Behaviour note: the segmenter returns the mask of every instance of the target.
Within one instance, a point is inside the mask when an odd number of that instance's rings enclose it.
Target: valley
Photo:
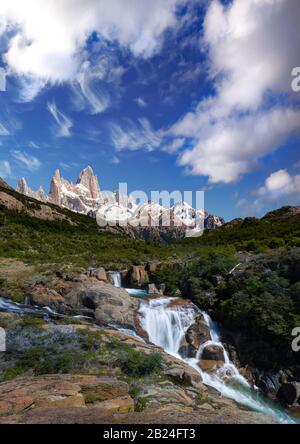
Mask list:
[[[300,250],[298,246],[300,225],[299,208],[293,207],[283,208],[260,219],[251,218],[232,222],[214,230],[207,230],[202,237],[165,242],[155,242],[135,238],[123,228],[99,228],[94,218],[25,196],[13,190],[3,183],[0,192],[2,222],[0,226],[1,245],[0,256],[0,326],[6,330],[8,351],[1,355],[0,422],[57,422],[62,413],[65,422],[144,422],[155,423],[158,419],[155,413],[158,408],[166,423],[245,423],[296,422],[298,413],[299,355],[291,350],[291,330],[299,324],[299,276]],[[127,388],[102,397],[103,384],[113,385],[123,380]],[[14,394],[21,392],[21,400]]]

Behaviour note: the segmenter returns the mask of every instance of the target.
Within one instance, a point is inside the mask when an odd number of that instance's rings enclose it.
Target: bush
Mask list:
[[[139,377],[149,375],[161,369],[163,360],[161,354],[156,352],[153,352],[149,354],[143,353],[130,348],[125,353],[121,354],[120,359],[120,367],[127,375],[135,377]]]

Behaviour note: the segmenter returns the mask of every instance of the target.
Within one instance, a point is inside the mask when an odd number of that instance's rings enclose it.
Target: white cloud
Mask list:
[[[6,136],[10,135],[10,133],[8,129],[2,124],[0,122],[0,136]]]
[[[147,106],[147,104],[145,100],[141,97],[137,97],[135,100],[135,101],[140,108],[146,108]]]
[[[100,38],[115,42],[128,49],[136,56],[147,58],[159,51],[165,31],[170,27],[177,26],[176,6],[187,0],[126,0],[110,0],[109,7],[107,0],[61,0],[57,2],[50,0],[1,0],[0,9],[0,36],[6,32],[11,32],[7,36],[9,42],[7,51],[4,57],[10,74],[14,73],[30,79],[35,78],[42,82],[41,87],[47,82],[58,82],[73,81],[76,77],[85,58],[85,45],[88,38],[94,33],[98,34]],[[37,93],[38,83],[31,83],[26,89],[25,98],[29,99]],[[83,88],[89,97],[95,93]]]
[[[197,134],[199,138],[193,149],[187,150],[180,156],[178,163],[183,166],[187,167],[190,174],[208,176],[211,183],[219,183],[217,182],[229,183],[237,181],[242,175],[252,170],[256,166],[257,160],[279,147],[281,144],[290,133],[300,130],[300,111],[289,109],[275,108],[269,111],[252,114],[239,118],[234,117],[222,120],[202,128],[198,128]],[[191,131],[196,131],[195,127]]]
[[[191,174],[208,176],[212,183],[222,182],[227,183],[233,182],[254,168],[258,159],[278,148],[290,134],[300,128],[300,110],[275,106],[273,110],[268,103],[268,95],[273,94],[291,93],[291,69],[297,62],[300,52],[299,26],[300,0],[234,0],[226,6],[215,0],[210,3],[205,17],[203,41],[208,51],[209,73],[216,94],[201,101],[194,111],[188,113],[172,126],[167,135],[189,138],[194,147],[184,152],[179,159],[179,164],[184,165]]]
[[[161,140],[160,136],[157,133],[152,127],[149,121],[145,118],[140,118],[136,124],[131,121],[127,124],[126,128],[122,127],[117,124],[111,124],[111,139],[117,151],[126,150],[124,149],[135,151],[133,150],[143,149],[149,151],[151,151],[160,146]]]
[[[49,101],[47,107],[49,112],[51,113],[55,120],[58,126],[58,130],[57,135],[59,137],[67,137],[71,136],[70,128],[71,129],[73,125],[73,124],[72,120],[60,111],[58,109],[55,102],[50,103]]]
[[[40,149],[40,146],[36,143],[34,141],[30,141],[29,143],[29,147],[35,149]]]
[[[162,147],[162,151],[172,154],[177,152],[183,147],[185,140],[186,139],[180,138],[176,139],[175,139],[168,144],[167,144]]]
[[[111,160],[111,163],[115,165],[118,165],[120,163],[120,159],[116,156],[113,156]]]
[[[14,158],[20,165],[24,167],[30,171],[34,171],[39,169],[41,165],[41,163],[38,158],[37,158],[26,153],[18,150],[14,150],[10,152]]]
[[[284,205],[295,205],[300,203],[300,175],[292,175],[285,169],[281,169],[269,175],[262,186],[252,193],[257,197],[253,200],[243,198],[238,201],[236,205],[245,215],[261,213],[264,208],[264,211],[271,206],[274,207],[274,201],[277,207],[280,207]]]
[[[9,162],[7,161],[0,161],[0,177],[4,179],[5,179],[11,175],[11,167]]]
[[[284,168],[278,171],[271,174],[266,180],[263,186],[259,189],[257,193],[260,197],[260,198],[275,199],[285,196],[298,195],[300,196],[300,175],[296,175],[292,176]]]

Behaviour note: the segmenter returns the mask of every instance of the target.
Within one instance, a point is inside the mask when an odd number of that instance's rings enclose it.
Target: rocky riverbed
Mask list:
[[[62,316],[54,316],[47,320],[37,316],[18,313],[0,313],[0,324],[7,332],[7,351],[0,354],[0,423],[200,423],[271,423],[275,421],[269,416],[255,412],[229,399],[222,397],[218,391],[204,385],[199,372],[183,361],[167,353],[161,348],[149,342],[147,335],[141,326],[138,299],[130,297],[124,289],[116,288],[99,274],[90,276],[76,273],[58,274],[50,286],[38,281],[27,296],[27,301],[38,307],[47,306]],[[187,335],[189,345],[196,345],[190,330]],[[126,333],[124,329],[144,337],[143,339]],[[111,323],[123,329],[110,328]],[[175,310],[178,305],[178,301],[173,303]],[[183,300],[182,305],[190,304]],[[201,324],[201,319],[196,322]]]

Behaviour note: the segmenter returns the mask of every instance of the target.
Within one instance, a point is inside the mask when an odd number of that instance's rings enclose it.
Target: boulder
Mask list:
[[[133,286],[141,286],[148,283],[149,281],[149,276],[143,265],[135,265],[131,267],[130,276],[130,284]]]
[[[147,286],[147,290],[150,295],[163,295],[163,291],[162,291],[156,287],[156,286],[153,282],[152,284],[148,284]]]
[[[199,314],[195,319],[195,323],[187,330],[186,334],[179,351],[182,356],[187,357],[195,357],[200,346],[202,344],[206,342],[210,339],[210,331],[209,327],[206,323],[202,314]]]
[[[219,369],[223,367],[224,363],[223,361],[211,360],[205,360],[201,359],[198,364],[200,368],[204,371],[208,373],[213,373],[217,371]]]
[[[294,382],[285,383],[281,386],[277,394],[277,398],[283,403],[288,405],[292,405],[298,403],[300,403],[300,382],[298,382],[292,381]]]
[[[202,360],[220,361],[224,363],[225,361],[224,355],[224,351],[222,347],[218,345],[210,344],[212,345],[208,345],[203,349],[202,356]]]
[[[267,373],[263,373],[263,374],[259,376],[257,381],[256,384],[264,393],[268,398],[272,399],[276,399],[276,397],[281,385],[282,379],[280,374]]]
[[[100,281],[108,282],[108,277],[106,272],[104,268],[102,267],[99,268],[95,271],[94,276]]]
[[[33,305],[46,306],[56,306],[63,303],[64,302],[64,298],[58,293],[54,290],[46,287],[42,287],[36,286],[30,294],[30,301]]]
[[[134,312],[138,307],[138,301],[135,299],[130,297],[126,290],[114,287],[113,285],[102,282],[96,284],[86,285],[79,291],[79,298],[80,304],[89,309],[95,310],[95,319],[101,324],[115,324],[134,329]]]

